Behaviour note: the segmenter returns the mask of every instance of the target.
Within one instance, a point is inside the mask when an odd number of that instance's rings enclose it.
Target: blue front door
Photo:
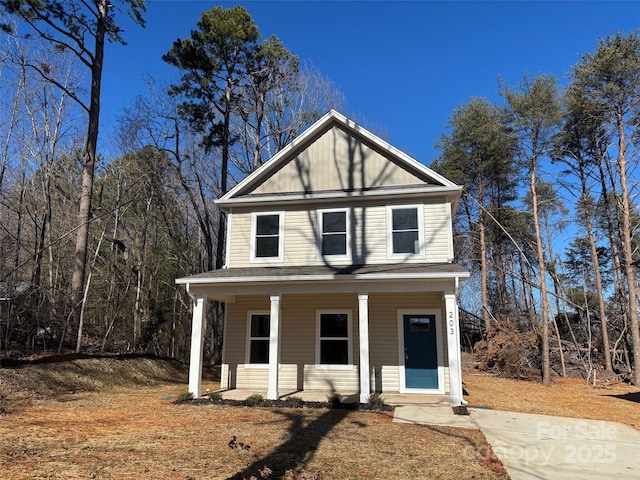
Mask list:
[[[403,315],[404,344],[405,354],[405,388],[422,389],[438,389],[437,348],[435,325],[436,315]]]

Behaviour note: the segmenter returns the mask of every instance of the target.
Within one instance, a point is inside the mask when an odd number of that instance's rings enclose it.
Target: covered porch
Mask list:
[[[335,391],[346,401],[367,403],[372,392],[382,392],[386,401],[420,402],[428,396],[431,401],[446,398],[450,406],[463,404],[460,359],[460,338],[456,295],[459,280],[469,277],[467,272],[453,264],[425,265],[387,265],[352,267],[341,269],[329,267],[264,267],[220,270],[177,280],[177,284],[184,284],[193,299],[193,310],[189,390],[196,398],[201,395],[201,378],[207,299],[226,302],[222,376],[225,398],[243,399],[256,392],[271,400],[294,394],[304,400],[326,400],[328,393]],[[405,378],[407,347],[403,347],[402,312],[419,312],[432,313],[434,336],[437,330],[437,389],[414,389]],[[345,312],[349,319],[349,360],[346,365],[324,366],[317,352],[322,339],[316,319],[318,311]],[[248,360],[252,351],[249,312],[258,312],[268,316],[270,326],[267,338],[257,339],[266,353],[261,365]]]
[[[450,406],[450,397],[446,394],[403,394],[396,392],[387,392],[382,395],[385,403],[393,406],[402,405],[437,405]],[[297,397],[306,402],[323,402],[327,401],[328,392],[317,390],[286,392],[280,395],[279,399],[284,400],[288,397],[293,396]],[[266,390],[261,391],[257,391],[246,389],[221,390],[222,399],[237,400],[244,400],[248,397],[254,394],[259,394],[266,398]],[[345,403],[355,403],[359,402],[359,392],[342,395],[342,401]]]

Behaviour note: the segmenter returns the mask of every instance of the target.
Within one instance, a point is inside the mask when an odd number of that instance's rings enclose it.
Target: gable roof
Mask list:
[[[331,110],[312,125],[299,136],[216,202],[222,208],[236,205],[300,199],[338,198],[342,195],[351,197],[358,196],[368,197],[383,194],[422,193],[453,194],[456,203],[461,188],[437,173],[336,111]]]

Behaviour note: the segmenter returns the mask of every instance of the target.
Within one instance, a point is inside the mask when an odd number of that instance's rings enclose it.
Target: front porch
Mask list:
[[[459,267],[449,264],[432,265],[395,265],[351,267],[343,270],[328,267],[294,268],[269,267],[220,270],[180,280],[194,299],[189,389],[197,398],[201,392],[201,374],[207,299],[226,302],[221,386],[231,398],[244,399],[255,392],[270,400],[293,394],[302,398],[326,401],[328,393],[335,392],[347,401],[367,403],[372,392],[383,392],[387,401],[430,402],[447,397],[451,407],[463,404],[460,362],[460,342],[456,293],[459,279],[469,275]]]
[[[470,416],[455,414],[452,408],[449,395],[423,394],[404,394],[397,392],[390,392],[382,394],[385,403],[393,407],[393,422],[398,423],[452,427],[471,429],[478,429],[478,427]],[[295,396],[306,402],[327,402],[327,392],[315,390],[304,390],[283,394],[278,398],[283,401],[288,396]],[[254,394],[259,394],[266,398],[266,391],[258,391],[242,389],[233,389],[221,391],[223,399],[242,401]],[[343,403],[358,403],[359,395],[358,391],[342,397]]]
[[[397,392],[382,393],[382,395],[385,403],[392,406],[409,405],[436,405],[450,407],[450,402],[449,395],[443,394],[404,394]],[[327,401],[328,392],[316,390],[303,390],[284,393],[279,396],[280,401],[288,397],[295,396],[306,402],[322,402]],[[266,398],[267,391],[258,391],[246,389],[231,389],[221,391],[222,399],[237,400],[244,400],[254,394],[258,394]],[[344,403],[357,403],[359,400],[359,392],[355,392],[340,395]]]

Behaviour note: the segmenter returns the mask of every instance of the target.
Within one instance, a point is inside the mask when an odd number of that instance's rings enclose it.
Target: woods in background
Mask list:
[[[74,2],[73,16],[59,16],[54,2],[0,2],[5,16],[0,62],[0,348],[2,355],[21,355],[45,351],[147,352],[187,359],[191,321],[189,296],[174,284],[175,278],[223,267],[225,220],[213,202],[293,139],[300,131],[331,108],[342,109],[345,101],[329,80],[297,58],[274,36],[263,38],[246,9],[216,7],[203,13],[190,36],[168,45],[163,60],[175,68],[176,80],[166,85],[149,78],[147,91],[123,111],[109,144],[93,138],[96,71],[96,42],[102,32],[107,40],[122,40],[114,15],[101,10],[104,1]],[[486,365],[516,376],[539,370],[546,385],[554,372],[563,375],[575,367],[587,378],[634,372],[633,382],[640,385],[640,335],[638,315],[638,213],[636,197],[640,117],[640,36],[620,33],[600,40],[593,53],[586,53],[574,67],[566,87],[549,76],[525,76],[518,85],[499,84],[500,102],[475,97],[454,111],[438,145],[441,155],[430,166],[465,188],[456,217],[456,255],[473,273],[462,286],[463,320],[478,319],[477,350]],[[207,355],[217,362],[221,349],[223,305],[209,309]],[[47,20],[61,22],[84,51],[46,33]],[[119,3],[142,25],[143,1],[124,1]],[[73,18],[94,26],[79,36]],[[106,31],[97,29],[106,17]],[[85,253],[80,244],[86,233]]]
[[[477,346],[488,365],[495,364],[508,371],[541,370],[543,383],[549,385],[552,369],[562,375],[566,374],[566,356],[589,380],[595,380],[597,366],[605,370],[604,376],[619,373],[633,374],[634,383],[640,384],[640,340],[638,326],[638,214],[636,198],[640,115],[640,36],[619,34],[600,40],[593,54],[585,54],[573,68],[568,86],[563,91],[554,78],[542,75],[532,78],[526,75],[518,86],[499,85],[503,101],[495,105],[482,98],[471,99],[452,114],[449,133],[442,136],[439,144],[442,154],[432,166],[465,188],[456,224],[458,257],[466,260],[478,283],[466,285],[465,291],[480,291],[480,298],[462,296],[469,315],[482,318],[488,338]],[[532,345],[529,333],[533,332],[538,341]]]
[[[332,108],[341,108],[342,96],[318,71],[299,62],[274,36],[262,40],[252,19],[242,7],[227,9],[216,7],[204,13],[190,37],[169,45],[164,60],[177,67],[178,81],[162,86],[149,79],[149,91],[139,97],[119,118],[112,151],[99,152],[92,188],[89,223],[78,222],[86,163],[86,127],[90,115],[84,104],[69,97],[83,98],[89,79],[78,56],[46,38],[25,37],[17,33],[29,26],[17,22],[5,28],[10,34],[3,36],[0,91],[2,100],[0,190],[0,346],[4,356],[51,350],[151,352],[181,358],[188,358],[190,326],[190,299],[174,282],[178,277],[222,267],[224,222],[213,201],[293,139],[301,129]],[[73,277],[79,262],[74,241],[81,225],[90,227],[81,300],[74,301]],[[214,361],[219,357],[223,311],[211,309],[209,354]],[[37,15],[11,10],[15,2],[5,2],[5,12],[27,15],[34,23],[43,20]],[[79,1],[73,13],[90,17],[95,11]],[[43,15],[56,4],[43,2]]]

